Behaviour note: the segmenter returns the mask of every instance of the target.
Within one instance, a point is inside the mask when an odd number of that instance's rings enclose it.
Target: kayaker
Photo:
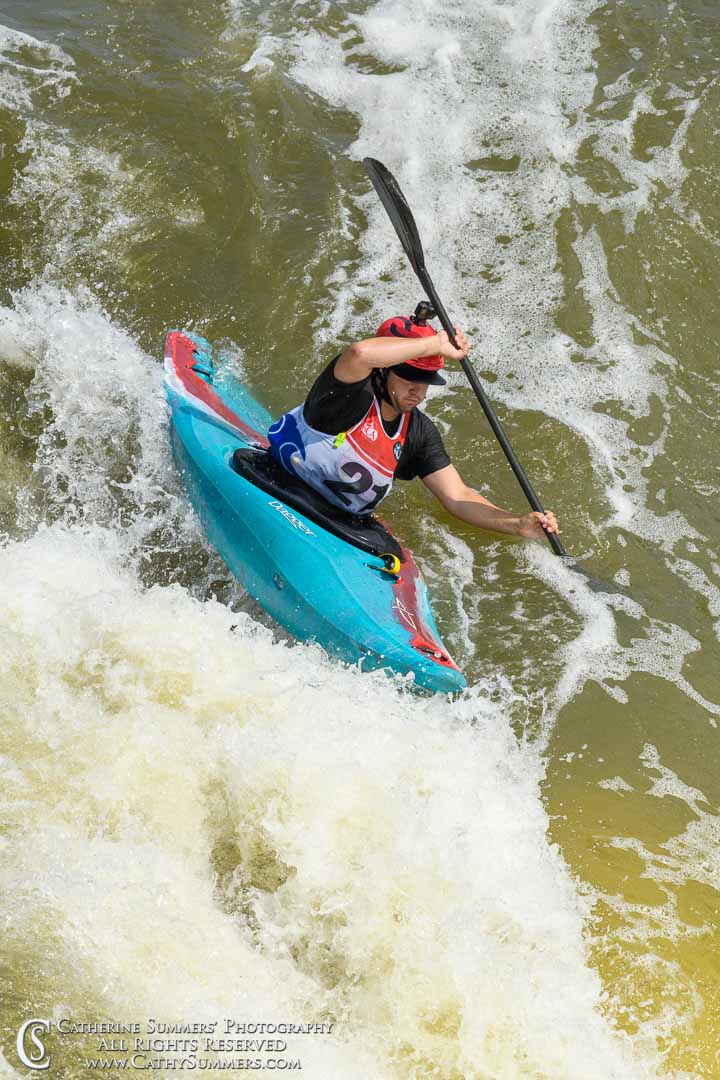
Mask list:
[[[498,508],[477,491],[467,486],[450,460],[437,427],[418,407],[426,396],[428,385],[444,385],[447,381],[440,375],[445,359],[458,361],[467,354],[468,341],[462,330],[454,330],[459,349],[453,346],[445,331],[436,332],[423,317],[429,308],[421,303],[412,317],[391,317],[381,324],[375,337],[355,342],[332,360],[316,379],[304,403],[282,416],[267,432],[271,450],[285,468],[322,494],[328,502],[352,514],[370,514],[389,493],[395,478],[406,481],[418,476],[443,506],[458,519],[482,528],[528,539],[543,539],[545,532],[559,532],[554,513],[531,512],[520,515]]]

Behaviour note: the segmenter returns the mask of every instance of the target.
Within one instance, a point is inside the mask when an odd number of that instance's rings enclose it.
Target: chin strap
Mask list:
[[[378,368],[374,368],[371,376],[373,391],[375,395],[380,401],[384,401],[394,407],[392,400],[390,399],[387,387],[387,369]]]

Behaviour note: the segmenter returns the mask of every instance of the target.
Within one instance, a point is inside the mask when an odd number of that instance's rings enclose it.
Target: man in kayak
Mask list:
[[[440,374],[445,359],[458,361],[467,354],[468,340],[461,330],[454,332],[459,348],[454,348],[445,331],[435,332],[416,312],[416,316],[391,318],[382,323],[375,337],[354,343],[333,359],[317,378],[304,403],[282,416],[268,431],[271,451],[285,468],[322,494],[328,502],[352,514],[368,514],[389,494],[394,479],[409,480],[417,475],[448,511],[463,521],[482,528],[535,540],[559,531],[553,512],[518,515],[496,507],[477,491],[465,485],[447,453],[436,425],[418,407],[425,397],[428,385],[444,385],[446,381]]]

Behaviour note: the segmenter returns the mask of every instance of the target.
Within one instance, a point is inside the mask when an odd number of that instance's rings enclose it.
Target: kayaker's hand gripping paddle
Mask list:
[[[425,266],[424,254],[416,225],[411,210],[395,178],[383,164],[375,159],[366,157],[363,162],[377,193],[387,212],[413,269],[424,288],[425,292],[452,344],[457,347],[453,326],[439,298]],[[543,507],[515,453],[470,361],[464,356],[460,363],[515,474],[532,509],[544,513]],[[567,553],[556,534],[546,533],[547,539],[556,555],[567,557]]]

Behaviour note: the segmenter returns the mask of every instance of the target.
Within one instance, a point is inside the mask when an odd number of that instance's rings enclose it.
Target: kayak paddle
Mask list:
[[[416,224],[409,206],[396,180],[387,168],[378,160],[367,157],[362,160],[377,193],[387,212],[413,269],[426,292],[429,300],[452,344],[457,347],[453,326],[439,298],[426,268],[423,250]],[[469,359],[465,355],[460,363],[471,385],[519,483],[532,509],[544,514],[544,509],[513,449],[488,397]],[[567,553],[556,534],[546,532],[546,537],[556,555],[567,557]]]

